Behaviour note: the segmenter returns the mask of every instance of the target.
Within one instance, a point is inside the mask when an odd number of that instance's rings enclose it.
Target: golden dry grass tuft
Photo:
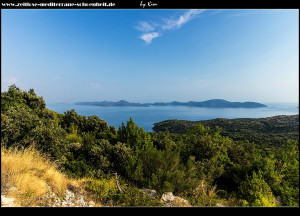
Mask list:
[[[53,192],[61,197],[64,196],[65,190],[69,187],[75,187],[80,188],[80,183],[74,180],[68,178],[58,171],[57,166],[43,155],[33,148],[22,149],[17,150],[12,148],[7,149],[1,146],[1,194],[5,193],[7,197],[14,197],[17,203],[21,206],[41,206],[45,205],[47,193]]]
[[[177,207],[193,207],[188,203],[186,202],[182,199],[175,199],[172,204],[172,206]]]

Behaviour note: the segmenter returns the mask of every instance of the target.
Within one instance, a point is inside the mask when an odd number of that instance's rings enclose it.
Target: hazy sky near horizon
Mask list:
[[[299,10],[235,9],[179,10],[113,9],[87,10],[79,9],[5,10],[1,11],[1,91],[6,91],[9,85],[14,84],[24,90],[34,89],[36,93],[44,98],[46,103],[88,101],[117,101],[122,99],[134,102],[204,101],[210,99],[222,99],[241,102],[252,101],[265,103],[272,102],[298,102],[299,94]]]

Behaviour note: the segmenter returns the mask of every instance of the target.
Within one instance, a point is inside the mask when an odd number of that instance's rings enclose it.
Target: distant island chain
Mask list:
[[[139,107],[160,106],[183,106],[196,107],[217,108],[251,108],[268,107],[265,105],[260,103],[254,102],[231,102],[221,99],[211,99],[213,100],[209,100],[200,102],[191,101],[187,102],[179,102],[175,101],[171,102],[167,102],[145,103],[133,103],[123,100],[121,100],[117,102],[104,101],[98,102],[78,102],[74,104],[78,105],[99,106],[105,107],[114,106],[130,106]]]

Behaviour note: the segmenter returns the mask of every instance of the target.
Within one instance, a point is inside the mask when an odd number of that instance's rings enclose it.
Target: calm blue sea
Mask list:
[[[299,114],[299,103],[280,103],[264,104],[269,107],[257,108],[203,108],[179,106],[161,106],[139,107],[110,107],[88,106],[79,105],[63,103],[56,103],[54,104],[47,104],[47,108],[48,108],[59,113],[63,113],[68,110],[74,109],[78,114],[87,116],[91,115],[95,115],[104,120],[110,125],[116,126],[117,130],[123,121],[126,126],[126,122],[132,117],[135,123],[140,127],[142,126],[146,131],[151,132],[154,125],[153,124],[160,121],[171,119],[190,120],[194,121],[203,120],[207,120],[217,118],[225,118],[229,119],[238,118],[261,118],[279,115],[294,115]]]

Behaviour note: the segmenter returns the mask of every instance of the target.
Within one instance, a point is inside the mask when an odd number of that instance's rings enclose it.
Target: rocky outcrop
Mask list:
[[[172,192],[165,192],[161,197],[161,199],[160,200],[164,207],[165,206],[177,206],[186,207],[191,206],[188,201],[180,197],[176,196],[174,196]],[[146,194],[152,198],[156,198],[154,197],[158,194],[157,193],[155,190],[147,189],[139,189],[142,191]]]
[[[95,203],[92,201],[88,201],[83,194],[76,194],[70,190],[66,190],[64,198],[61,200],[55,193],[50,191],[43,199],[46,203],[42,206],[45,207],[94,207]],[[18,206],[14,203],[15,199],[16,198],[7,198],[5,194],[1,195],[1,207],[16,207]],[[39,207],[41,206],[37,206],[35,207]]]
[[[152,198],[154,198],[156,195],[156,191],[155,190],[147,189],[141,189],[142,193],[143,192]]]
[[[162,201],[165,206],[191,206],[188,201],[180,197],[176,196],[174,196],[172,192],[167,192],[163,194],[161,198],[161,203]]]
[[[50,191],[43,199],[47,201],[46,202],[43,206],[44,207],[94,207],[96,204],[92,201],[88,201],[84,194],[76,193],[70,190],[65,190],[65,195],[63,199],[60,199],[55,193]],[[162,195],[161,200],[163,206],[168,206],[170,207],[175,206],[186,207],[191,206],[188,201],[180,197],[176,196],[174,196],[172,192],[167,192]],[[16,198],[7,198],[5,195],[1,195],[1,207],[17,207],[16,203],[14,203],[15,199]],[[157,194],[158,193],[154,190],[148,189],[139,189],[149,196],[153,198],[155,198]]]
[[[8,198],[4,195],[1,195],[1,207],[15,207],[15,206],[14,202],[15,198]]]
[[[49,201],[48,205],[51,207],[94,207],[95,205],[96,204],[92,201],[87,201],[84,196],[80,194],[76,194],[69,190],[66,190],[64,199],[62,200],[53,193],[50,194]]]

